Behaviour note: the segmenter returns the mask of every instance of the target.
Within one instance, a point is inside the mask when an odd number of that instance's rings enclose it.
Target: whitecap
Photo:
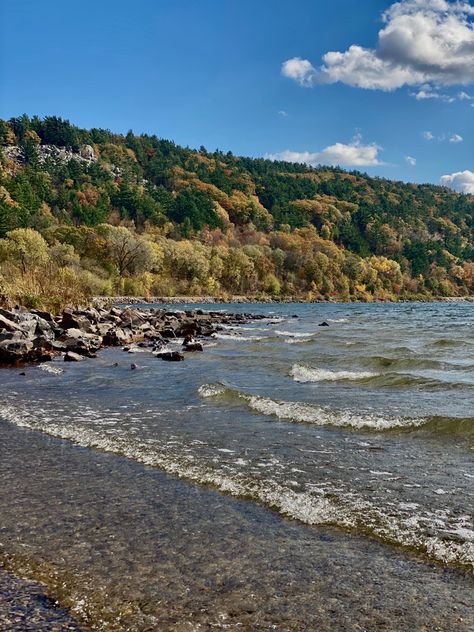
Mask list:
[[[326,369],[316,368],[312,368],[297,364],[294,364],[291,370],[290,374],[295,381],[304,383],[309,382],[328,381],[351,380],[356,380],[365,379],[378,376],[379,374],[367,371],[334,371]]]
[[[283,330],[275,330],[275,333],[282,336],[285,336],[293,338],[300,338],[311,337],[315,335],[314,333],[308,332],[294,332]]]
[[[41,370],[54,375],[58,375],[62,373],[63,373],[63,369],[59,367],[53,366],[50,364],[41,364],[37,367]]]

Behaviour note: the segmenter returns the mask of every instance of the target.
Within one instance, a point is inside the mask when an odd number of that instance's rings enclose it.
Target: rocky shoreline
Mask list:
[[[225,305],[230,304],[301,304],[316,303],[320,304],[335,303],[343,303],[348,301],[336,298],[330,300],[322,299],[307,300],[301,297],[286,297],[276,298],[267,296],[263,297],[254,297],[234,295],[226,298],[211,296],[175,296],[171,297],[161,296],[146,297],[142,296],[134,296],[94,297],[94,303],[101,306],[122,305],[155,305],[159,304],[170,305],[188,305],[195,304],[208,305],[221,304]],[[439,302],[474,302],[474,296],[446,297],[433,297],[420,296],[416,297],[391,300],[373,299],[372,303],[388,303]],[[368,303],[369,301],[353,300],[349,303]]]
[[[202,341],[211,337],[226,324],[242,324],[249,321],[263,319],[264,315],[236,314],[200,310],[141,309],[106,307],[73,310],[68,308],[58,316],[39,310],[18,307],[10,310],[0,309],[0,367],[17,367],[25,364],[47,362],[61,355],[65,361],[75,362],[94,357],[101,348],[135,345],[148,348],[164,361],[184,361],[185,353],[203,351]],[[183,339],[181,350],[168,350],[169,341],[176,338]]]

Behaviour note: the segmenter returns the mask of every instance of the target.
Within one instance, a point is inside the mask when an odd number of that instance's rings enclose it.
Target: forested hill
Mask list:
[[[474,293],[472,272],[474,251],[474,199],[437,186],[394,182],[340,169],[238,157],[218,151],[191,150],[151,135],[119,135],[103,129],[83,130],[58,117],[22,117],[0,122],[0,295],[40,305],[53,293],[58,304],[92,294],[124,293],[146,295],[188,294],[297,296],[308,299],[394,299],[398,297],[464,295]]]

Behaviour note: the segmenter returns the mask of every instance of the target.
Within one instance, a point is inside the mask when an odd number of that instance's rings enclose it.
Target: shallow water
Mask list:
[[[203,625],[178,629],[335,629],[471,629],[474,625],[473,573],[474,569],[474,353],[474,305],[447,304],[252,306],[252,311],[264,312],[269,320],[221,331],[204,354],[188,354],[185,362],[170,366],[148,353],[130,355],[118,350],[104,351],[99,359],[68,366],[59,363],[29,369],[22,379],[17,371],[3,370],[0,437],[9,456],[18,442],[15,459],[3,468],[2,526],[0,550],[61,593],[61,599],[97,629],[114,629],[109,618],[123,606],[139,629],[173,629],[170,625]],[[60,515],[52,530],[46,492],[56,476],[62,488],[51,495],[51,508]],[[105,467],[112,496],[105,497],[91,471]],[[48,438],[47,453],[25,447],[46,441],[45,434],[70,441],[66,444]],[[78,519],[81,525],[74,548],[67,547]],[[35,467],[27,474],[21,467],[21,454]],[[175,567],[177,539],[183,552],[178,572]],[[194,484],[162,478],[160,471]],[[97,450],[125,456],[128,460],[99,454]],[[100,548],[90,534],[106,537]],[[249,307],[228,306],[229,311],[249,311]],[[45,518],[32,520],[46,504]],[[252,612],[241,610],[239,594]],[[74,496],[73,504],[63,502],[68,493]],[[230,563],[233,577],[224,581]],[[130,372],[131,360],[140,368]],[[122,512],[127,528],[117,518]],[[330,327],[317,326],[325,319]]]

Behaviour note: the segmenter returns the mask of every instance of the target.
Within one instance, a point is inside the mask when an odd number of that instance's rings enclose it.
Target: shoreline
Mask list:
[[[175,296],[171,297],[161,296],[146,297],[142,296],[115,296],[111,297],[101,296],[93,297],[92,303],[102,305],[178,305],[193,304],[200,305],[207,304],[211,305],[254,304],[279,304],[283,305],[294,304],[361,304],[384,303],[391,304],[405,303],[456,302],[474,303],[474,296],[456,297],[425,297],[405,298],[397,300],[381,299],[374,299],[370,301],[360,300],[349,300],[335,299],[329,300],[317,299],[309,300],[299,297],[291,297],[278,299],[269,297],[250,297],[238,295],[228,297],[204,296]]]
[[[266,316],[246,313],[242,314],[198,309],[188,310],[118,308],[110,305],[106,308],[102,307],[79,310],[65,309],[58,317],[44,311],[19,308],[10,310],[0,309],[0,367],[18,367],[30,363],[48,362],[62,354],[65,362],[78,362],[88,358],[96,358],[99,350],[108,347],[123,347],[126,351],[131,346],[146,347],[164,361],[183,361],[186,353],[204,351],[203,342],[211,338],[225,325],[243,324],[255,320],[262,320]],[[170,348],[169,344],[173,340],[182,342],[179,349]]]

